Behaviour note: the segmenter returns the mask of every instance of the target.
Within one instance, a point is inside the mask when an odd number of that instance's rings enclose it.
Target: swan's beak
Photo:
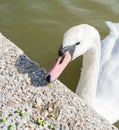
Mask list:
[[[58,57],[55,62],[49,70],[46,75],[46,81],[49,82],[55,81],[60,75],[71,60],[71,56],[69,52],[70,51],[66,51],[64,54],[64,55]]]

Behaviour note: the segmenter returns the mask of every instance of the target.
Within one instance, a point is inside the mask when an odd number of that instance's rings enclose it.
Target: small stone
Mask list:
[[[41,105],[42,101],[41,98],[36,98],[35,100],[36,104]]]
[[[41,109],[41,106],[37,104],[33,105],[33,107],[37,109]]]
[[[66,120],[68,119],[65,118],[61,119],[62,124],[63,123],[66,123],[68,121]]]
[[[50,106],[48,109],[49,112],[52,112],[53,110]]]
[[[47,117],[49,114],[47,110],[45,110],[42,112],[42,116]]]

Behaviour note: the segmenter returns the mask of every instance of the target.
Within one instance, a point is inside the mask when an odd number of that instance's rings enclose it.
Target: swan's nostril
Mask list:
[[[50,79],[51,79],[51,75],[48,75],[46,78],[46,80],[49,84],[51,82]]]

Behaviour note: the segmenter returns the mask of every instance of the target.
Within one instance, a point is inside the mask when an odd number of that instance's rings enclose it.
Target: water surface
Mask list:
[[[54,61],[57,56],[57,51],[60,46],[62,42],[63,33],[69,28],[73,26],[78,24],[87,23],[97,28],[99,31],[102,39],[107,35],[109,31],[105,23],[105,21],[109,20],[115,22],[119,22],[119,0],[102,0],[104,1],[96,0],[54,0],[50,1],[46,0],[22,0],[18,1],[14,0],[0,0],[0,31],[8,38],[15,43],[24,50],[24,51],[31,59],[36,61],[45,68],[48,69]],[[77,85],[80,73],[81,62],[81,58],[79,58],[69,65],[60,77],[60,80],[70,88],[70,89],[75,90]]]

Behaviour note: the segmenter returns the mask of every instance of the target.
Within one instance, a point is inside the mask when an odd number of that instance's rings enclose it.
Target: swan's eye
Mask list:
[[[78,42],[74,45],[79,45],[81,43],[79,42]]]

